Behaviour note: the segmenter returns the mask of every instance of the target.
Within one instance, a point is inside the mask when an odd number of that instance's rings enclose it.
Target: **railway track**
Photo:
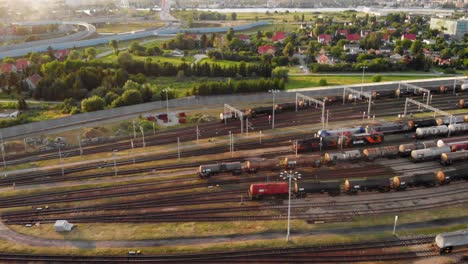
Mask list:
[[[187,129],[181,129],[156,135],[146,135],[145,142],[147,146],[175,143],[178,136],[182,142],[196,140],[196,134],[193,127]],[[306,124],[315,121],[320,122],[321,113],[308,110],[297,112],[286,112],[278,115],[275,119],[276,126],[277,128],[290,126],[293,123],[299,122]],[[367,104],[362,103],[360,104],[348,104],[343,107],[341,104],[331,105],[332,114],[334,115],[333,121],[341,121],[348,120],[350,111],[355,114],[358,119],[361,115],[362,111],[367,111]],[[7,165],[21,164],[21,163],[58,158],[58,153],[55,151],[50,153],[28,153],[21,155],[14,155],[16,156],[7,155]],[[203,134],[201,138],[209,138],[226,134],[230,131],[234,133],[239,133],[239,127],[232,122],[227,126],[220,123],[202,125]],[[109,143],[106,145],[100,145],[93,147],[83,148],[84,154],[90,154],[106,152],[111,152],[117,150],[131,149],[130,137],[119,142]],[[395,108],[402,109],[403,100],[387,99],[382,101],[377,100],[378,108],[382,113],[376,112],[378,116],[395,116],[399,113]],[[450,95],[439,95],[434,97],[433,102],[433,107],[438,107],[444,110],[453,109],[453,106],[447,106],[447,97],[454,97]],[[257,130],[268,130],[270,126],[268,118],[265,115],[251,121]],[[80,155],[80,151],[76,146],[75,148],[65,149],[62,151],[63,157],[70,157]],[[139,147],[144,143],[139,139],[134,141],[134,146]],[[462,96],[458,96],[457,99],[468,98],[467,93]],[[348,113],[340,118],[340,113]],[[454,99],[453,104],[456,104]]]
[[[357,262],[368,261],[393,261],[431,257],[439,254],[431,248],[429,244],[434,240],[434,236],[419,236],[408,238],[395,238],[377,241],[368,241],[356,243],[338,244],[322,244],[317,246],[295,247],[268,249],[243,250],[223,252],[190,254],[164,255],[143,255],[109,256],[75,256],[53,255],[25,254],[0,254],[0,260],[9,261],[27,261],[60,262],[64,263],[71,262],[89,263],[108,262],[116,263],[131,262],[152,262],[175,263],[295,263],[303,261],[309,263]],[[413,249],[407,250],[407,248],[413,246],[425,246],[421,249]],[[405,248],[405,251],[397,252],[401,248]],[[394,252],[388,252],[390,248]]]

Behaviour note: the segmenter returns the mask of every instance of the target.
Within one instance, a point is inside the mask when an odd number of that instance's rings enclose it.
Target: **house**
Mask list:
[[[16,71],[16,66],[14,64],[8,63],[3,63],[2,65],[1,63],[0,69],[0,73],[7,73],[16,72],[17,70]]]
[[[42,78],[40,75],[36,74],[29,76],[25,81],[28,86],[30,90],[32,90],[36,89],[37,85]]]
[[[406,39],[413,41],[417,40],[416,39],[416,35],[414,34],[408,33],[404,33],[403,35],[402,33],[401,39],[402,41]]]
[[[336,36],[340,35],[345,37],[349,34],[349,30],[345,29],[339,29],[341,30],[337,30],[335,33]]]
[[[184,38],[187,39],[197,40],[199,39],[198,35],[194,34],[185,34]]]
[[[170,54],[171,56],[178,57],[183,57],[185,55],[184,51],[177,49],[173,50],[172,50]]]
[[[29,60],[22,58],[24,59],[18,59],[16,62],[16,67],[17,71],[25,71],[30,65],[31,64]]]
[[[391,41],[390,42],[391,38],[391,34],[387,34],[389,33],[385,34],[382,36],[382,41],[385,43],[390,43]]]
[[[366,36],[370,34],[371,32],[372,34],[372,30],[361,30],[360,33],[361,38]]]
[[[272,41],[275,42],[282,42],[284,41],[286,37],[286,33],[284,32],[276,32],[274,36],[272,37]]]
[[[322,54],[318,56],[317,55],[316,59],[319,64],[334,64],[333,59],[331,59],[327,56],[324,54]]]
[[[359,42],[360,38],[361,38],[360,35],[355,33],[356,34],[350,34],[346,35],[346,39],[351,42]]]
[[[390,56],[391,57],[389,58],[395,62],[400,60],[404,57],[403,56],[397,53],[394,54]]]
[[[343,46],[343,50],[346,51],[347,51],[352,54],[354,54],[362,52],[361,48],[360,50],[360,45],[358,44],[344,44]]]
[[[258,49],[258,53],[262,55],[267,54],[269,54],[274,55],[276,52],[276,47],[268,45],[264,45],[266,46],[259,46]]]
[[[57,50],[54,55],[57,60],[63,60],[70,54],[70,50],[66,49],[62,50]]]
[[[307,47],[302,46],[298,48],[299,55],[300,54],[306,54],[308,49],[308,47]]]
[[[432,39],[424,39],[422,42],[428,45],[435,44],[436,44],[436,41]]]
[[[306,23],[301,23],[300,29],[311,29],[312,27],[313,26]]]
[[[250,42],[250,37],[247,35],[242,35],[244,34],[237,36],[239,40],[243,41],[245,43],[249,44]]]
[[[332,36],[328,34],[320,34],[317,39],[319,43],[324,44],[329,44],[332,40]]]

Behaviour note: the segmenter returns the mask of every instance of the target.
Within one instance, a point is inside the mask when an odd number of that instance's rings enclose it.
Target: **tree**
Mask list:
[[[64,64],[60,62],[56,61],[52,61],[41,65],[41,71],[45,77],[46,78],[50,80],[54,80],[58,78],[63,74],[64,70]]]
[[[76,50],[72,50],[68,56],[68,60],[77,60],[81,58],[81,54],[80,52]]]
[[[234,32],[233,28],[229,28],[228,32],[226,34],[226,38],[229,42],[230,41],[232,40],[234,36]]]
[[[208,38],[206,34],[203,34],[200,39],[201,47],[202,48],[204,49],[208,47]]]
[[[17,110],[24,110],[28,109],[28,106],[25,99],[23,98],[25,97],[22,97],[18,98],[17,106]]]
[[[412,44],[410,50],[412,54],[417,54],[421,52],[422,50],[422,46],[423,48],[422,42],[419,40],[415,40]]]
[[[137,90],[126,90],[122,95],[121,97],[124,104],[125,105],[133,105],[142,103],[143,101],[141,93]]]
[[[81,108],[83,112],[91,112],[101,110],[103,110],[105,106],[105,101],[100,97],[96,95],[95,96],[85,99],[81,101]]]
[[[286,81],[288,80],[288,76],[289,72],[288,68],[284,67],[276,67],[272,72],[272,76],[273,78],[277,78],[284,79]]]
[[[231,12],[231,20],[237,20],[237,13],[233,12],[232,14]]]
[[[124,68],[128,68],[133,62],[133,58],[131,54],[127,52],[123,52],[119,54],[118,57],[117,61],[119,65],[123,66]]]
[[[292,43],[290,41],[285,47],[283,50],[283,54],[286,56],[291,57],[294,53],[295,49]]]
[[[86,48],[85,50],[85,54],[88,60],[90,60],[95,58],[97,54],[97,50],[95,48],[91,47],[90,48]]]
[[[114,54],[118,55],[118,46],[119,48],[118,41],[116,40],[112,40],[109,42],[109,46],[114,50]]]

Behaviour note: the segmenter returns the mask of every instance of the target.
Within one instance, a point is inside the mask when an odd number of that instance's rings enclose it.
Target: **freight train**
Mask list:
[[[453,181],[468,180],[468,165],[447,170],[442,170],[432,173],[424,173],[407,176],[397,176],[390,178],[347,179],[343,182],[338,180],[324,181],[296,182],[291,187],[291,191],[295,197],[301,198],[305,197],[309,194],[327,193],[332,196],[343,193],[348,194],[355,194],[366,191],[377,191],[381,192],[396,191],[403,191],[413,187],[433,187],[439,185],[446,185]],[[251,184],[248,191],[250,199],[254,200],[266,197],[284,198],[288,196],[289,186],[287,182],[268,182],[266,183],[257,183]],[[304,179],[308,176],[303,174]]]
[[[456,247],[466,247],[468,244],[468,230],[460,230],[458,231],[457,231],[445,233],[440,234],[436,236],[434,245],[438,251],[442,254],[446,254],[452,252],[452,250]]]
[[[447,143],[442,140],[434,141],[416,142],[398,145],[367,148],[360,150],[351,150],[339,152],[328,152],[323,155],[316,154],[300,155],[297,156],[293,155],[267,159],[263,158],[250,158],[243,162],[237,162],[201,165],[198,170],[198,174],[202,179],[222,173],[231,173],[234,175],[238,175],[242,173],[255,173],[259,171],[278,171],[284,169],[294,169],[298,167],[319,167],[323,165],[329,165],[341,162],[347,162],[360,160],[373,161],[380,158],[388,158],[407,157],[414,162],[419,162],[440,159],[441,164],[447,166],[460,161],[468,160],[468,154],[465,153],[468,151],[468,141]]]

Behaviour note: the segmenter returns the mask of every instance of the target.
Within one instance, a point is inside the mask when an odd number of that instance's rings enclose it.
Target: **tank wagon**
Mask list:
[[[254,159],[250,159],[245,162],[245,170],[249,172],[256,172],[260,170],[277,170],[282,169],[279,167],[278,160],[276,159],[272,159],[252,158]]]
[[[306,182],[298,183],[296,182],[294,186],[294,190],[295,194],[299,197],[306,197],[308,193],[309,194],[320,193],[327,193],[332,196],[339,195],[341,191],[340,186],[340,182],[338,181],[316,181],[312,182]]]
[[[430,137],[444,136],[448,134],[449,130],[449,128],[445,125],[440,125],[442,126],[422,127],[416,129],[415,137],[419,139]]]
[[[449,145],[450,147],[452,152],[454,152],[464,150],[468,150],[468,142],[456,142],[458,143],[450,144]]]
[[[445,175],[440,175],[436,173],[425,173],[423,174],[417,174],[410,176],[399,176],[393,177],[392,182],[392,189],[399,191],[405,190],[409,187],[420,187],[418,186],[433,187],[438,184],[442,184],[446,183]]]
[[[331,164],[341,161],[350,161],[357,160],[361,159],[362,155],[360,151],[358,150],[352,150],[348,151],[332,153],[326,153],[324,156],[324,163]]]
[[[458,103],[457,104],[458,107],[464,109],[462,108],[467,108],[468,106],[468,101],[464,100],[465,99],[460,99]]]
[[[288,195],[289,190],[289,186],[288,182],[272,182],[268,183],[259,183],[251,184],[249,190],[249,198],[252,200],[258,199],[262,199],[264,197],[271,196],[278,197],[284,197]]]
[[[411,151],[410,160],[414,162],[419,162],[429,160],[433,160],[439,158],[442,153],[446,153],[451,151],[449,146],[444,146],[442,147],[436,147],[424,149],[415,150]]]
[[[399,147],[397,146],[384,146],[386,147],[368,148],[363,150],[363,155],[367,160],[371,161],[380,158],[395,158],[398,156],[399,152]]]
[[[443,153],[442,153],[440,157],[440,161],[442,165],[447,166],[452,164],[456,162],[459,162],[468,160],[468,151],[466,150],[462,150],[462,151]]]
[[[425,149],[436,147],[438,146],[436,141],[427,141],[425,142],[418,142],[406,144],[403,144],[399,146],[399,154],[402,156],[408,156],[410,155],[412,151],[416,150]]]
[[[200,165],[198,173],[201,178],[206,178],[216,174],[223,173],[232,173],[233,175],[237,175],[241,174],[243,170],[242,163],[240,162],[233,162],[229,163],[224,163],[205,165]]]
[[[468,115],[463,115],[465,116],[453,116],[452,118],[448,117],[441,117],[436,119],[436,122],[438,126],[444,125],[457,124],[461,123],[468,122]]]
[[[313,167],[320,167],[321,165],[321,159],[322,159],[320,155],[301,155],[296,157],[295,155],[291,155],[289,156],[283,157],[279,159],[279,166],[283,168],[290,169],[292,169],[298,167],[312,166]]]
[[[459,231],[444,233],[437,235],[435,239],[435,245],[438,249],[441,254],[450,253],[455,247],[464,246],[468,245],[468,230],[461,230]]]
[[[424,127],[437,126],[437,123],[435,119],[433,118],[429,118],[431,119],[423,119],[417,120],[413,119],[409,120],[407,125],[410,130],[416,130],[417,128]]]
[[[458,124],[452,124],[448,126],[448,128],[451,134],[459,134],[468,132],[468,123],[462,123]]]
[[[350,194],[354,194],[359,192],[360,191],[373,191],[388,192],[390,189],[389,179],[385,178],[373,178],[371,179],[347,179],[344,184],[344,192]]]
[[[456,167],[452,169],[446,170],[439,170],[437,173],[439,178],[444,178],[449,182],[453,181],[468,180],[468,166],[459,166],[461,167]]]

